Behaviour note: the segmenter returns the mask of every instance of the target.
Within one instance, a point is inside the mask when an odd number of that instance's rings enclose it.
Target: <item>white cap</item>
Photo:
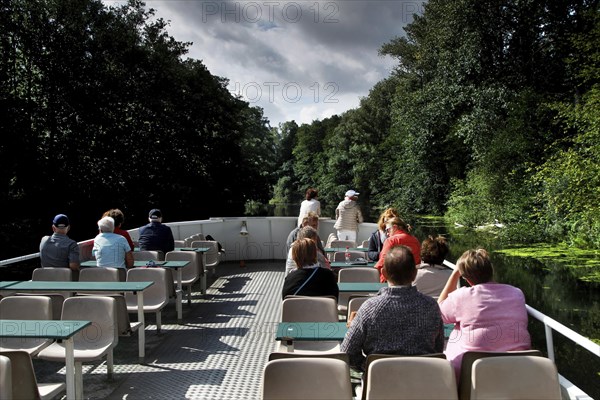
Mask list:
[[[359,194],[359,193],[353,190],[349,190],[345,193],[345,197],[351,197],[358,196]]]

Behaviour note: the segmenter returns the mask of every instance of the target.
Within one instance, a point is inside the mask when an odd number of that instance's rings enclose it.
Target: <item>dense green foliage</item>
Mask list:
[[[424,12],[405,28],[406,36],[393,39],[380,48],[381,54],[395,57],[399,63],[393,74],[376,85],[358,107],[337,118],[299,126],[294,150],[294,176],[286,175],[286,182],[300,194],[310,185],[321,189],[321,198],[332,210],[349,186],[360,191],[362,207],[376,219],[380,209],[393,205],[406,215],[425,214],[445,215],[458,225],[477,226],[493,223],[504,225],[503,238],[524,241],[556,240],[587,247],[600,248],[600,97],[600,22],[597,1],[575,0],[561,2],[493,0],[431,0],[425,4]],[[300,201],[289,192],[283,192],[280,184],[279,194],[287,201]]]
[[[247,200],[269,201],[272,183],[271,174],[274,169],[275,133],[270,129],[261,109],[255,108],[228,93],[226,79],[211,75],[201,61],[185,58],[189,44],[176,41],[166,33],[167,24],[163,19],[153,20],[153,10],[147,10],[142,2],[133,0],[122,6],[109,8],[99,0],[11,0],[0,3],[0,98],[3,112],[0,120],[3,142],[1,147],[2,205],[5,214],[0,222],[1,258],[35,251],[41,235],[49,233],[52,217],[59,212],[67,213],[72,219],[71,236],[79,241],[95,235],[95,221],[110,207],[121,207],[126,215],[125,228],[131,228],[146,223],[148,209],[162,207],[167,221],[242,214]]]

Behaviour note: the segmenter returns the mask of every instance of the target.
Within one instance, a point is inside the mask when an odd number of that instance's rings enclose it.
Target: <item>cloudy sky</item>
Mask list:
[[[229,79],[229,91],[240,95],[253,106],[261,106],[272,127],[293,119],[299,124],[320,120],[358,106],[360,98],[366,96],[374,84],[388,75],[395,63],[390,57],[381,57],[377,54],[380,46],[395,37],[404,35],[403,27],[411,21],[414,13],[422,13],[422,1],[340,0],[336,1],[318,0],[285,1],[281,0],[235,0],[219,1],[197,0],[172,0],[158,1],[150,0],[145,5],[156,10],[156,15],[170,22],[168,33],[180,42],[191,42],[188,57],[202,60],[212,74]],[[108,5],[116,2],[105,0]]]

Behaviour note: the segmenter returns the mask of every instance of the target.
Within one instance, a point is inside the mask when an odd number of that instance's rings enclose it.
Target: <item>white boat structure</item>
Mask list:
[[[163,318],[163,334],[157,336],[145,363],[140,365],[128,361],[119,366],[119,348],[116,349],[115,374],[121,373],[122,379],[107,387],[93,389],[93,384],[86,376],[83,389],[87,398],[131,399],[142,398],[185,398],[210,399],[260,398],[261,374],[269,353],[275,350],[274,331],[279,315],[280,293],[284,270],[283,260],[287,257],[286,238],[297,222],[296,217],[228,217],[193,221],[166,223],[172,228],[175,239],[182,240],[196,234],[210,235],[222,245],[225,250],[217,267],[217,275],[204,296],[195,289],[193,304],[184,306],[185,312],[183,324],[177,324],[173,318]],[[545,352],[552,361],[556,357],[553,336],[556,332],[600,358],[600,346],[528,305],[529,316],[544,325],[546,340]],[[593,398],[561,375],[560,380],[564,398],[581,400]],[[322,218],[319,225],[320,238],[325,239],[333,232],[334,220]],[[360,226],[357,242],[365,241],[376,228],[375,223],[364,223]],[[0,261],[0,267],[33,260],[40,257],[38,253]],[[82,259],[91,259],[91,240],[79,242]],[[138,228],[129,231],[134,241],[138,238]],[[222,329],[229,333],[216,337],[211,336]],[[87,368],[83,374],[95,374],[95,368]],[[96,374],[104,379],[102,367]],[[261,308],[260,304],[267,301],[272,304]],[[194,329],[194,336],[189,336],[189,329]],[[184,359],[178,360],[179,354],[185,354]],[[221,266],[227,266],[228,271],[222,270]],[[186,388],[173,388],[176,384]],[[454,264],[446,262],[453,269]],[[145,328],[151,330],[152,324]],[[225,319],[229,325],[223,325]]]

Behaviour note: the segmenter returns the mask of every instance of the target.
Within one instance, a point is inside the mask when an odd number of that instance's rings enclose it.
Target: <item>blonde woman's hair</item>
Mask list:
[[[317,246],[315,241],[311,239],[307,238],[303,238],[295,241],[292,247],[292,259],[296,264],[299,269],[308,266],[313,265],[317,263]]]
[[[388,208],[382,212],[377,223],[378,226],[380,230],[384,231],[386,227],[386,221],[390,219],[398,216],[398,211],[394,208]]]
[[[457,267],[463,277],[473,284],[478,284],[492,281],[494,272],[493,267],[488,253],[484,248],[474,249],[465,251],[457,261]]]
[[[386,226],[394,225],[406,232],[408,233],[410,229],[408,225],[401,218],[397,216],[395,216],[390,219],[386,220]]]

